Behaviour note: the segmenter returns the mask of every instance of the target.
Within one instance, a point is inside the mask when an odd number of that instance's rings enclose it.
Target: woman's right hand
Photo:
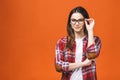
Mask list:
[[[86,60],[82,62],[83,66],[89,66],[92,62],[94,60],[90,60],[87,58]]]

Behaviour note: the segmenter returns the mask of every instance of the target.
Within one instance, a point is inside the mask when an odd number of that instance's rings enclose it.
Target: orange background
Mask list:
[[[95,35],[97,35],[101,38],[102,42],[102,46],[101,53],[98,59],[97,60],[97,70],[98,80],[120,80],[120,75],[119,77],[120,71],[120,66],[119,62],[120,56],[119,49],[120,43],[119,32],[120,28],[119,23],[120,13],[119,9],[120,5],[120,0],[0,0],[0,80],[60,80],[61,74],[56,72],[54,68],[55,46],[57,40],[62,37],[66,35],[66,27],[68,16],[70,10],[79,5],[80,5],[86,8],[90,15],[90,17],[94,18],[96,23],[94,29]]]

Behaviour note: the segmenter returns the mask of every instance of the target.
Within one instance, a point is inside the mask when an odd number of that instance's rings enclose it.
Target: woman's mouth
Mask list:
[[[75,27],[75,29],[79,29],[81,27]]]

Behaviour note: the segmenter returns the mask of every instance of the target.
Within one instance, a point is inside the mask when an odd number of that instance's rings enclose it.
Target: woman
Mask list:
[[[67,31],[68,35],[58,40],[56,46],[56,50],[55,65],[56,69],[58,72],[62,72],[62,76],[61,80],[97,80],[96,73],[96,65],[95,60],[99,54],[100,53],[101,43],[101,42],[99,38],[100,37],[94,36],[93,30],[94,24],[94,19],[89,17],[89,16],[86,10],[82,7],[77,7],[72,10],[71,11],[69,15],[67,27]]]

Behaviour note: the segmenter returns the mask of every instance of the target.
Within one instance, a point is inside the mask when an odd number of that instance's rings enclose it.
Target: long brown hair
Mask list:
[[[71,11],[68,18],[67,28],[67,32],[68,36],[67,37],[67,41],[66,48],[70,48],[68,49],[72,50],[72,47],[75,40],[75,36],[74,31],[71,26],[70,21],[71,23],[71,18],[72,14],[77,12],[81,13],[84,18],[89,18],[89,14],[88,13],[83,7],[79,6],[75,8],[71,10]],[[84,25],[84,34],[87,35],[88,35],[87,28],[86,30],[86,25]]]

